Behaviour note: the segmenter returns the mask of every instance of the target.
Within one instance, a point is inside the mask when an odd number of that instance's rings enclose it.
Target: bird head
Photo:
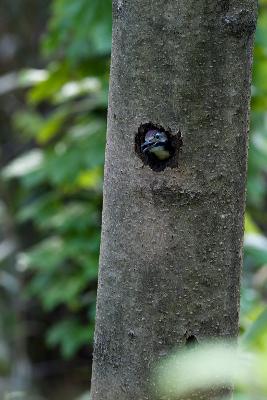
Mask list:
[[[170,145],[169,140],[167,136],[164,132],[157,130],[150,130],[146,133],[144,142],[141,146],[141,151],[146,154],[152,155],[161,161],[168,159],[171,156],[170,151]]]
[[[168,140],[168,139],[165,133],[157,130],[150,130],[146,133],[144,142],[141,146],[141,150],[143,153],[150,152],[154,148],[163,146],[163,147],[167,144]]]

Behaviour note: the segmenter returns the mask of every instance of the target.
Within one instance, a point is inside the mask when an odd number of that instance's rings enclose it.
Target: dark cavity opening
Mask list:
[[[167,167],[174,168],[178,168],[178,158],[180,150],[183,144],[182,139],[182,135],[179,129],[178,133],[173,133],[170,128],[165,129],[165,128],[158,124],[155,124],[151,122],[141,124],[135,136],[135,151],[138,156],[143,162],[144,164],[149,166],[152,170],[158,172],[163,171]],[[148,152],[143,152],[141,147],[145,141],[146,133],[151,130],[156,130],[160,132],[164,132],[168,139],[168,149],[170,154],[169,159],[161,160],[153,154]]]
[[[186,340],[186,347],[191,347],[189,348],[196,346],[198,343],[197,338],[193,335],[191,335],[187,337]]]

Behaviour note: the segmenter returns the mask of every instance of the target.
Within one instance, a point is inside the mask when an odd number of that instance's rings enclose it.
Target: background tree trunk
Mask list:
[[[116,0],[113,5],[113,46],[106,160],[102,238],[92,390],[93,400],[152,399],[150,371],[154,364],[176,346],[183,346],[191,335],[199,341],[208,337],[236,337],[238,333],[239,289],[242,248],[245,177],[246,173],[248,120],[253,34],[256,22],[256,0],[169,0]],[[150,122],[171,128],[172,132],[182,131],[183,146],[180,152],[178,167],[155,171],[143,164],[135,150],[135,136],[140,125]]]

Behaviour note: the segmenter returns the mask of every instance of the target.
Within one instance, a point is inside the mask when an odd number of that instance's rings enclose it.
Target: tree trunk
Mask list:
[[[106,155],[102,238],[92,388],[92,400],[142,400],[155,398],[151,385],[150,373],[153,365],[177,346],[184,346],[188,339],[200,341],[208,337],[236,337],[238,333],[240,271],[242,255],[243,222],[252,52],[253,38],[256,22],[257,0],[130,0],[115,0],[113,6],[113,41],[107,146]],[[163,130],[175,141],[175,156],[165,162],[149,162],[142,154],[140,147],[148,128]],[[182,136],[182,148],[179,130]]]

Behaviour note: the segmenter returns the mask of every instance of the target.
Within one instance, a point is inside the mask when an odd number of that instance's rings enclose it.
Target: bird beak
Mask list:
[[[145,141],[141,146],[141,151],[144,153],[149,150],[150,147],[152,147],[153,143],[149,142],[150,141]]]

